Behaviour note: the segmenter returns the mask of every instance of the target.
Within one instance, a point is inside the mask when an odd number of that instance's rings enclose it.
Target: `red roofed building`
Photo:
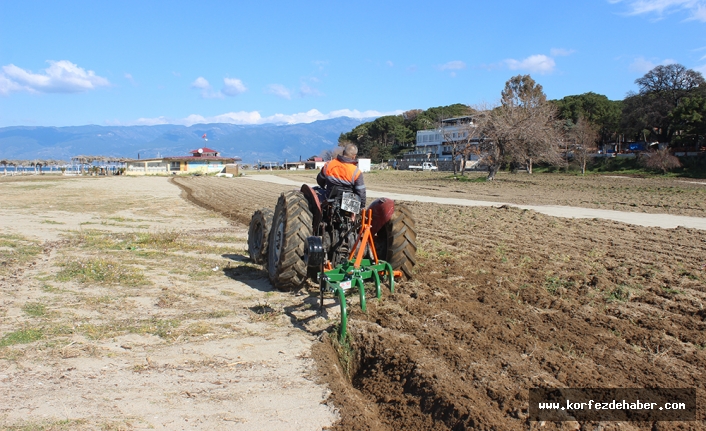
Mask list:
[[[166,175],[170,174],[211,173],[225,172],[228,166],[235,166],[236,162],[241,161],[240,157],[221,157],[218,151],[208,148],[200,148],[190,152],[192,156],[176,156],[148,159],[134,159],[126,161],[126,169],[125,173],[128,175]]]
[[[209,148],[203,147],[205,148],[200,148],[189,152],[195,157],[201,157],[205,156],[220,157],[220,153],[215,150]]]

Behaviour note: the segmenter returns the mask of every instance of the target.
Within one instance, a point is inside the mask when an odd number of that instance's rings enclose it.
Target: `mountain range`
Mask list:
[[[174,125],[132,126],[101,126],[95,125],[60,127],[43,127],[17,126],[0,128],[0,159],[17,160],[49,159],[66,160],[78,155],[108,156],[131,158],[147,158],[189,155],[189,151],[202,147],[208,147],[219,151],[222,156],[239,157],[246,163],[261,161],[279,162],[305,159],[337,146],[339,135],[370,119],[354,119],[347,116],[313,122],[287,125],[265,124],[261,125],[199,124],[190,126]]]

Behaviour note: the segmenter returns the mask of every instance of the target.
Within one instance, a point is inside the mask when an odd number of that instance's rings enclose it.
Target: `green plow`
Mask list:
[[[377,299],[382,297],[381,280],[389,280],[390,292],[394,294],[394,272],[391,265],[387,262],[380,260],[375,263],[369,259],[350,259],[347,263],[339,265],[334,268],[319,274],[321,296],[319,303],[322,311],[325,291],[333,293],[339,300],[341,312],[341,321],[339,341],[343,342],[346,338],[348,317],[346,299],[347,292],[357,288],[360,296],[360,304],[363,312],[367,312],[365,290],[365,282],[371,280],[375,283]]]

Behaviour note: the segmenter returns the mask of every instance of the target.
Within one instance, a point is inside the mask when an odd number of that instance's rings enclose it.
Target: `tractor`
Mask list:
[[[265,265],[270,280],[274,287],[282,291],[298,290],[309,278],[320,285],[322,306],[325,291],[333,292],[340,300],[342,321],[341,336],[345,337],[347,315],[346,311],[345,294],[357,286],[361,300],[361,306],[365,312],[364,281],[374,280],[379,298],[381,278],[389,282],[390,290],[394,291],[394,278],[410,278],[416,261],[416,234],[415,225],[410,209],[387,198],[379,198],[372,202],[367,209],[362,209],[359,197],[349,190],[336,188],[328,191],[304,184],[299,191],[293,190],[281,194],[273,212],[268,207],[254,212],[250,222],[248,236],[248,250],[252,261]]]

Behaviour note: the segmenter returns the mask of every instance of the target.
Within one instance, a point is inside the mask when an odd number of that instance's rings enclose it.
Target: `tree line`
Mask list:
[[[489,168],[490,180],[501,165],[506,164],[526,167],[531,172],[534,162],[561,164],[569,153],[585,169],[586,161],[599,145],[618,142],[661,142],[672,148],[697,150],[706,143],[706,85],[702,74],[678,64],[657,66],[636,81],[638,92],[630,92],[620,101],[609,100],[606,96],[590,92],[584,94],[567,96],[558,100],[547,100],[542,87],[528,75],[517,75],[507,81],[497,106],[471,106],[459,104],[405,112],[401,115],[380,117],[339,136],[339,144],[350,142],[357,144],[360,154],[378,162],[400,156],[414,148],[417,130],[439,128],[443,119],[472,115],[474,123],[466,135],[466,144],[472,140],[477,144],[473,148],[483,154],[484,162]],[[466,159],[470,150],[468,145],[457,141],[453,146],[453,158]],[[664,148],[661,156],[659,167],[664,169],[665,159],[671,157]]]

